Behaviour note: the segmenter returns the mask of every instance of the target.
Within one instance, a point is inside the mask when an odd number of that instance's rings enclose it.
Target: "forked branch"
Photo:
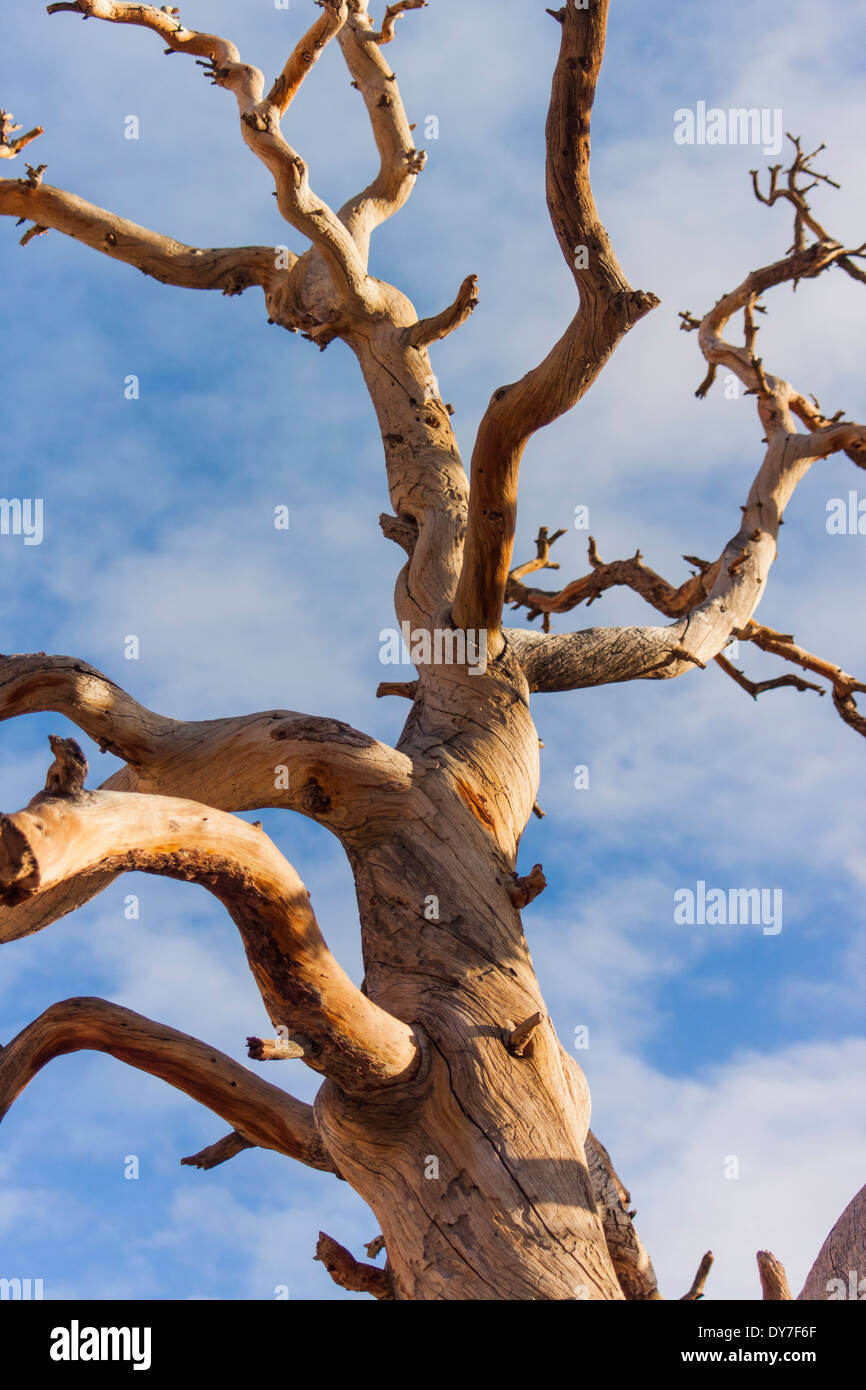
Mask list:
[[[374,30],[368,11],[368,0],[350,0],[350,16],[338,39],[352,81],[364,100],[380,160],[379,170],[371,183],[357,195],[349,199],[340,210],[339,216],[350,232],[366,265],[372,231],[395,214],[406,203],[425,164],[426,155],[416,147],[395,74],[380,49],[387,28],[392,37],[396,12],[379,33]],[[417,3],[412,8],[424,7]]]
[[[309,239],[327,264],[334,288],[343,303],[359,312],[366,312],[366,269],[353,240],[333,211],[310,188],[306,164],[284,138],[278,122],[324,44],[344,25],[347,9],[345,0],[324,0],[325,14],[317,20],[293,52],[268,96],[264,95],[264,78],[259,69],[242,62],[235,44],[220,37],[190,30],[171,14],[169,9],[117,0],[78,0],[74,3],[50,4],[48,13],[72,12],[114,23],[126,23],[153,31],[166,43],[168,51],[191,54],[201,61],[213,83],[233,92],[238,103],[243,140],[269,170],[274,178],[279,210],[287,222]]]
[[[21,123],[15,123],[12,113],[5,109],[0,109],[0,158],[9,159],[16,157],[27,145],[44,133],[42,127],[37,127],[24,134],[15,136],[15,132],[21,130]]]
[[[707,1251],[702,1258],[690,1288],[687,1293],[683,1295],[681,1301],[697,1301],[703,1297],[705,1287],[714,1259],[712,1252]]]
[[[817,276],[851,252],[845,252],[812,217],[797,179],[813,156],[801,156],[798,142],[790,194],[800,220],[795,242],[785,259],[751,273],[734,292],[724,296],[702,320],[687,312],[681,315],[683,329],[698,331],[699,342],[710,371],[698,394],[705,394],[719,365],[727,366],[757,399],[758,414],[765,433],[766,453],[742,510],[741,526],[714,564],[693,560],[699,571],[677,589],[645,566],[639,552],[630,560],[604,565],[591,539],[589,555],[592,573],[554,593],[529,589],[520,584],[517,570],[508,578],[507,597],[534,616],[549,614],[594,601],[611,585],[626,584],[664,614],[679,619],[667,628],[597,629],[561,637],[508,633],[508,640],[517,651],[534,690],[555,690],[640,678],[671,678],[713,660],[751,694],[785,685],[808,690],[811,684],[793,676],[753,684],[721,654],[733,634],[748,631],[777,551],[777,539],[784,512],[799,482],[814,462],[842,450],[861,467],[866,460],[866,427],[839,419],[826,420],[819,408],[782,379],[771,375],[754,351],[760,295],[775,286]],[[853,702],[858,683],[835,670],[834,701],[841,716],[860,733],[866,732],[866,723]],[[745,346],[733,346],[721,336],[729,320],[739,311],[744,313]],[[806,246],[804,227],[810,228],[818,239]],[[799,664],[819,670],[807,652]],[[805,434],[798,429],[797,420],[808,426]],[[767,201],[775,201],[773,181]],[[792,658],[791,648],[778,653]]]
[[[368,37],[369,41],[381,45],[389,43],[394,39],[396,31],[396,22],[405,12],[426,7],[429,0],[396,0],[396,3],[389,4],[384,15],[381,31],[371,31]]]
[[[784,1267],[778,1259],[769,1251],[758,1251],[756,1256],[762,1290],[763,1300],[784,1301],[790,1301],[792,1296]]]

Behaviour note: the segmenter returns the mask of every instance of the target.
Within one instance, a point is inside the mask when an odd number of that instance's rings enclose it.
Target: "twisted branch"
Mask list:
[[[302,881],[260,828],[201,804],[171,798],[104,791],[61,792],[50,786],[17,815],[0,817],[0,902],[10,909],[14,932],[14,908],[67,881],[104,872],[142,871],[201,884],[224,904],[238,927],[253,975],[274,1025],[306,1036],[311,1042],[303,1057],[308,1066],[336,1080],[347,1092],[371,1091],[412,1074],[420,1056],[412,1030],[368,999],[351,981],[327,949]]]
[[[190,797],[223,810],[242,811],[272,806],[293,809],[330,828],[342,839],[351,837],[373,813],[372,797],[400,796],[410,783],[411,767],[409,759],[341,721],[284,710],[211,720],[184,722],[150,711],[95,668],[73,657],[38,654],[0,656],[0,721],[27,713],[53,711],[70,719],[100,746],[129,764],[105,782],[105,789]]]
[[[455,626],[488,630],[488,651],[496,655],[501,647],[501,616],[515,531],[519,463],[531,435],[571,409],[590,387],[623,335],[659,302],[654,295],[632,291],[617,260],[593,199],[589,176],[590,116],[604,50],[608,0],[586,9],[569,0],[561,14],[562,34],[546,129],[548,205],[554,229],[579,292],[580,304],[575,318],[545,360],[518,383],[496,390],[479,428],[472,460],[468,523],[463,562],[453,610]],[[586,252],[586,266],[577,253]]]
[[[319,1135],[311,1106],[299,1101],[204,1042],[100,998],[81,997],[55,1003],[0,1050],[0,1120],[4,1117],[14,1100],[39,1071],[54,1058],[82,1050],[97,1050],[166,1081],[202,1104],[243,1132],[236,1137],[242,1148],[255,1145],[282,1153],[323,1171],[336,1172]],[[197,1162],[204,1154],[183,1162]]]
[[[365,314],[368,306],[365,268],[352,238],[335,214],[310,188],[306,164],[285,140],[278,126],[281,118],[324,44],[343,26],[347,12],[345,0],[323,0],[325,14],[317,20],[293,52],[269,94],[264,96],[264,78],[259,69],[242,62],[235,44],[220,37],[188,29],[166,10],[122,0],[77,0],[73,3],[48,5],[48,13],[73,12],[115,23],[126,23],[155,32],[166,43],[168,51],[187,53],[198,58],[214,85],[233,91],[238,105],[243,139],[274,177],[279,210],[287,222],[308,237],[327,265],[336,292],[347,308]]]
[[[752,272],[733,293],[725,295],[702,320],[684,311],[681,327],[696,332],[710,371],[698,394],[705,394],[719,365],[729,367],[757,399],[758,414],[765,431],[766,453],[742,511],[741,525],[713,566],[689,556],[699,571],[677,589],[643,565],[640,551],[630,560],[604,565],[590,539],[591,573],[554,594],[525,588],[514,571],[507,580],[506,596],[533,616],[544,615],[547,632],[550,613],[595,601],[606,588],[624,583],[658,610],[679,620],[668,628],[597,629],[561,637],[508,633],[509,644],[517,650],[533,689],[570,689],[635,678],[671,678],[717,658],[722,669],[751,694],[785,685],[808,690],[811,684],[791,677],[752,684],[721,654],[733,632],[746,633],[764,590],[785,508],[812,463],[842,449],[861,467],[866,461],[866,427],[834,418],[830,420],[785,381],[769,374],[754,352],[760,296],[773,286],[819,275],[847,254],[812,217],[797,179],[814,155],[802,156],[796,141],[797,159],[788,192],[800,219],[794,245],[785,259]],[[866,730],[853,698],[857,685],[849,676],[834,686],[834,702],[842,718],[860,733]],[[734,346],[721,337],[729,319],[740,310],[745,316],[745,347]],[[802,229],[811,229],[818,239],[807,246]],[[808,434],[798,431],[797,420],[807,424]]]
[[[368,0],[351,0],[349,21],[339,34],[338,41],[353,83],[364,100],[380,160],[380,167],[373,181],[340,209],[339,216],[353,237],[365,264],[369,254],[370,236],[375,229],[405,205],[426,162],[426,153],[417,150],[394,72],[379,50],[383,35],[373,29],[367,6]],[[411,8],[424,7],[416,3]]]

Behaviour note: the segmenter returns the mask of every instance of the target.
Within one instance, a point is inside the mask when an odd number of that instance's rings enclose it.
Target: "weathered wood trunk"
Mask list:
[[[352,855],[362,925],[366,993],[382,1007],[414,1026],[423,1044],[422,1064],[410,1083],[355,1102],[327,1083],[316,1105],[317,1118],[337,1166],[379,1217],[399,1298],[607,1299],[621,1297],[598,1218],[584,1152],[590,1098],[579,1066],[563,1050],[547,1017],[533,1031],[524,1056],[507,1047],[510,1031],[544,1008],[519,913],[514,904],[516,846],[536,796],[539,741],[529,714],[527,684],[516,664],[505,659],[487,675],[431,672],[424,678],[400,745],[419,769],[404,812]]]
[[[823,413],[755,357],[755,312],[765,291],[837,267],[862,282],[854,257],[813,218],[806,194],[824,179],[798,144],[783,188],[775,165],[763,203],[794,206],[795,244],[784,259],[753,272],[700,320],[684,312],[681,327],[696,331],[708,373],[697,394],[707,393],[721,365],[755,397],[766,450],[733,535],[718,557],[676,588],[635,557],[605,565],[590,541],[590,573],[555,592],[526,588],[523,578],[548,567],[552,535],[539,531],[536,558],[512,570],[520,462],[528,440],[579,402],[624,336],[659,301],[629,284],[595,206],[590,181],[590,119],[604,48],[609,0],[568,0],[551,14],[560,28],[546,132],[548,211],[575,289],[576,313],[541,363],[494,393],[477,430],[468,480],[427,349],[464,323],[477,303],[476,276],[466,276],[451,306],[421,319],[403,291],[368,273],[371,234],[405,204],[424,165],[384,46],[394,38],[396,20],[424,0],[396,0],[376,31],[365,0],[327,0],[271,87],[229,40],[186,28],[174,9],[116,0],[67,0],[48,9],[151,30],[171,52],[192,54],[237,101],[241,138],[272,175],[279,213],[310,245],[301,255],[273,246],[198,249],[160,235],[43,182],[44,164],[0,183],[0,214],[32,223],[22,243],[51,228],[168,284],[234,295],[259,286],[271,321],[324,347],[340,338],[356,355],[380,427],[392,510],[381,529],[408,554],[394,586],[396,622],[451,656],[415,655],[417,682],[379,687],[414,702],[396,749],[332,719],[283,710],[192,723],[153,713],[81,660],[42,654],[0,657],[0,718],[49,709],[63,713],[125,765],[99,790],[85,790],[87,761],[76,742],[55,737],[47,785],[22,812],[0,819],[0,942],[34,933],[97,894],[120,872],[136,869],[204,884],[232,913],[277,1038],[247,1040],[256,1062],[298,1057],[325,1078],[314,1109],[199,1041],[101,999],[68,999],[53,1005],[1,1050],[0,1117],[47,1060],[80,1048],[96,1048],[170,1081],[231,1123],[232,1133],[187,1161],[208,1168],[258,1144],[348,1180],[381,1221],[388,1270],[362,1265],[326,1235],[320,1257],[343,1286],[397,1299],[657,1299],[653,1268],[631,1223],[628,1195],[589,1126],[589,1095],[581,1069],[556,1038],[535,977],[520,914],[544,884],[539,867],[518,878],[517,849],[536,800],[540,759],[529,694],[688,674],[714,660],[753,696],[774,685],[809,686],[795,674],[753,684],[721,654],[733,634],[830,682],[838,714],[861,735],[866,728],[854,698],[866,685],[752,619],[775,555],[783,510],[811,464],[841,450],[864,466],[866,428]],[[369,117],[380,161],[374,180],[335,211],[310,188],[308,168],[280,127],[304,79],[329,41],[336,39]],[[258,827],[228,813],[268,807],[303,813],[338,836],[355,874],[366,978],[358,990],[328,951],[300,877]],[[556,634],[503,628],[505,602],[536,616],[567,612],[616,584],[631,587],[671,623]],[[37,136],[0,109],[0,158],[13,159]],[[765,1286],[788,1289],[771,1255],[761,1265]],[[685,1298],[699,1298],[712,1258],[706,1255]],[[722,336],[742,312],[744,346]],[[861,1207],[840,1228],[857,1234]]]

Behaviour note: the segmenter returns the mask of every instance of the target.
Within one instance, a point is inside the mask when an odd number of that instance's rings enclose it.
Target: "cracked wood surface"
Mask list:
[[[420,630],[481,628],[489,639],[487,670],[421,664],[416,682],[382,686],[413,701],[396,749],[336,721],[282,710],[192,723],[149,712],[102,673],[75,658],[40,654],[0,657],[0,719],[48,709],[65,715],[126,765],[97,791],[85,791],[72,740],[57,740],[48,785],[25,810],[0,821],[0,940],[38,932],[131,867],[200,882],[224,902],[240,929],[252,970],[281,1039],[326,1078],[312,1110],[262,1082],[251,1088],[248,1071],[197,1042],[99,1000],[58,1003],[0,1053],[0,1094],[11,1096],[54,1054],[93,1045],[175,1083],[228,1120],[233,1133],[192,1159],[206,1169],[257,1143],[339,1172],[374,1209],[388,1253],[387,1276],[322,1234],[319,1256],[343,1286],[398,1299],[658,1299],[653,1266],[635,1231],[627,1193],[589,1124],[589,1091],[581,1068],[559,1043],[540,992],[519,913],[544,885],[542,866],[518,873],[518,844],[538,800],[539,754],[529,695],[627,680],[696,675],[736,633],[830,680],[839,713],[860,733],[853,678],[754,623],[786,505],[811,464],[839,450],[863,467],[866,431],[820,409],[766,369],[754,353],[758,297],[773,287],[837,268],[859,281],[858,249],[835,243],[811,214],[800,179],[815,172],[798,145],[784,190],[774,174],[765,202],[794,205],[796,245],[783,261],[753,272],[702,319],[683,314],[708,364],[702,395],[724,364],[754,393],[767,447],[736,531],[717,559],[675,589],[636,557],[605,564],[591,547],[591,574],[551,595],[521,582],[549,562],[550,535],[540,532],[536,561],[511,569],[520,461],[528,439],[580,401],[621,339],[658,301],[628,284],[594,202],[589,175],[590,120],[604,49],[609,0],[563,5],[546,134],[548,209],[579,299],[573,321],[537,368],[494,393],[474,441],[470,487],[428,349],[464,324],[479,302],[476,276],[466,275],[452,304],[421,316],[402,290],[368,273],[372,234],[404,205],[424,168],[390,63],[391,45],[421,0],[392,4],[376,30],[365,0],[330,0],[289,54],[272,88],[229,40],[191,30],[170,9],[111,0],[76,0],[48,8],[153,32],[171,52],[195,55],[214,85],[236,97],[241,138],[272,175],[278,211],[309,247],[277,259],[275,247],[192,248],[44,183],[44,165],[0,182],[0,213],[31,222],[22,242],[51,229],[177,287],[238,292],[261,287],[269,320],[323,348],[339,337],[356,356],[380,426],[391,509],[381,528],[407,555],[395,583],[395,616]],[[335,211],[312,190],[308,165],[282,133],[296,95],[328,43],[337,45],[368,115],[380,165],[369,184]],[[327,951],[301,880],[259,829],[228,814],[263,807],[294,810],[329,828],[342,842],[354,873],[366,978],[358,990]],[[674,622],[559,634],[501,627],[504,600],[544,616],[567,611],[617,583],[632,588]],[[36,137],[0,111],[0,158],[13,159]],[[743,312],[745,347],[725,341],[726,324]],[[701,1296],[712,1256],[704,1256],[687,1299]],[[251,1037],[252,1056],[275,1061],[276,1045]],[[575,251],[585,245],[590,257],[579,271]]]

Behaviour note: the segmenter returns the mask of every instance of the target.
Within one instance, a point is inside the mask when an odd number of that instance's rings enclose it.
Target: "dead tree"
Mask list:
[[[684,313],[708,366],[703,395],[721,365],[754,394],[766,448],[724,550],[676,587],[633,558],[605,564],[591,542],[589,574],[553,593],[525,587],[528,573],[550,566],[548,533],[539,535],[537,559],[512,570],[520,460],[529,438],[576,406],[625,334],[659,302],[629,285],[596,209],[589,179],[590,115],[602,60],[609,0],[551,10],[560,34],[547,125],[547,198],[554,231],[576,286],[576,314],[557,343],[521,380],[495,389],[478,431],[467,479],[428,350],[464,322],[477,303],[476,277],[467,276],[449,307],[421,319],[404,292],[367,272],[371,235],[406,202],[423,167],[387,53],[397,18],[425,0],[397,0],[377,31],[362,0],[318,0],[322,11],[270,88],[228,40],[188,29],[174,10],[113,0],[73,0],[47,9],[151,30],[169,53],[188,53],[238,102],[241,138],[272,175],[280,214],[309,247],[281,258],[270,245],[201,250],[137,225],[44,182],[44,165],[0,182],[0,212],[28,225],[21,242],[53,229],[168,284],[235,295],[260,287],[269,321],[324,347],[338,337],[355,353],[380,424],[392,509],[381,527],[408,555],[396,581],[395,615],[412,633],[417,681],[382,689],[412,700],[395,748],[329,718],[282,710],[196,723],[153,713],[80,659],[39,654],[0,658],[0,718],[41,710],[62,713],[126,765],[97,790],[85,790],[85,759],[74,741],[57,739],[46,788],[23,810],[0,821],[0,941],[30,935],[89,900],[123,871],[138,870],[204,884],[232,915],[277,1036],[249,1041],[254,1060],[300,1057],[324,1079],[312,1108],[203,1043],[97,998],[57,1002],[0,1053],[0,1113],[52,1057],[84,1048],[103,1050],[178,1087],[220,1115],[233,1132],[188,1162],[207,1168],[257,1144],[346,1179],[374,1211],[387,1253],[386,1269],[363,1264],[324,1234],[316,1254],[339,1284],[386,1299],[658,1299],[652,1265],[633,1227],[627,1195],[604,1149],[588,1130],[589,1096],[582,1070],[556,1037],[535,976],[519,913],[545,885],[540,867],[518,877],[516,853],[539,790],[539,742],[531,712],[531,694],[691,675],[715,660],[751,694],[781,684],[816,687],[793,673],[755,685],[721,654],[733,633],[828,683],[839,715],[861,735],[866,727],[854,698],[866,685],[755,621],[787,503],[810,466],[840,450],[864,467],[866,428],[824,413],[755,356],[756,314],[767,291],[837,268],[863,282],[862,247],[846,249],[815,220],[806,196],[822,178],[796,140],[790,169],[773,168],[763,202],[794,207],[795,242],[781,260],[752,272],[700,319]],[[335,211],[312,189],[308,166],[281,129],[295,95],[327,43],[336,40],[369,115],[380,163],[372,182]],[[328,951],[302,881],[262,831],[231,814],[261,807],[292,809],[334,832],[354,871],[366,974],[358,989]],[[549,616],[590,602],[611,585],[627,585],[670,620],[665,624],[549,633]],[[40,132],[22,135],[3,113],[0,155],[11,159]],[[544,619],[543,631],[503,626],[506,600]],[[762,1251],[762,1274],[779,1296],[785,1278]],[[700,1298],[712,1258],[705,1257],[687,1298]],[[745,327],[741,346],[723,336],[740,313]],[[275,763],[289,767],[289,787],[275,787]],[[455,660],[428,655],[446,637]],[[431,894],[440,906],[434,921],[424,911]]]

